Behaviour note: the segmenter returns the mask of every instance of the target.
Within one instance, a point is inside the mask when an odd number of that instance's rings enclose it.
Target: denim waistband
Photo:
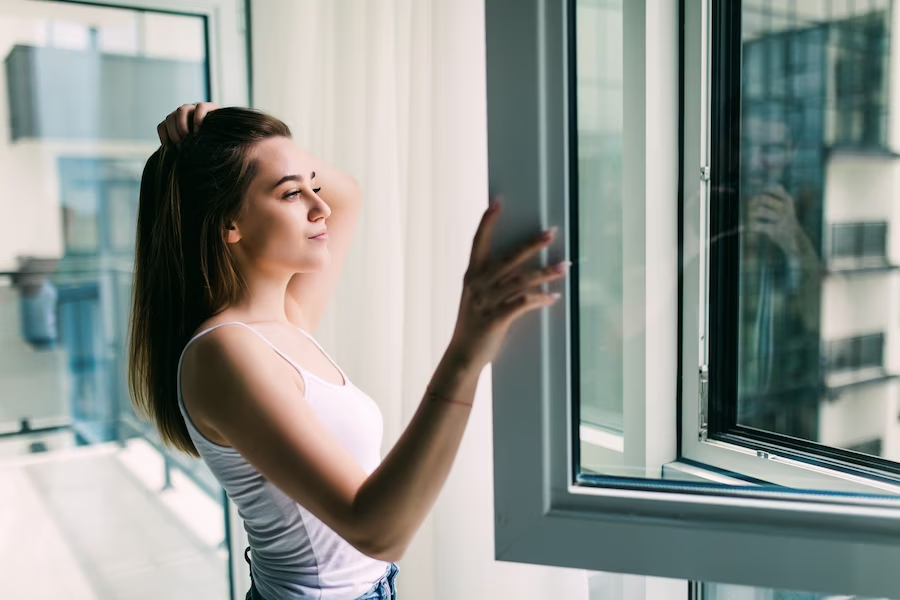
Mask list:
[[[384,575],[374,584],[371,589],[356,600],[397,600],[397,595],[395,581],[399,569],[395,563],[389,563],[388,567]]]
[[[369,590],[356,600],[397,600],[396,586],[395,582],[399,569],[395,563],[389,563],[385,572],[373,585]],[[259,592],[253,581],[252,570],[252,564],[249,556],[250,550],[249,546],[245,549],[244,556],[245,560],[251,567],[250,575],[251,581],[251,588],[248,592],[245,600],[265,600]]]

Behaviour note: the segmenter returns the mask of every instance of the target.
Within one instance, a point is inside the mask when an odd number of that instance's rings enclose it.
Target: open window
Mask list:
[[[574,263],[560,303],[514,329],[502,357],[493,364],[497,559],[701,581],[875,596],[898,595],[900,572],[890,566],[900,557],[900,403],[897,298],[900,291],[895,242],[900,131],[890,113],[900,99],[891,73],[900,26],[891,2],[688,0],[658,3],[641,0],[486,0],[490,184],[506,196],[505,218],[498,223],[498,254],[540,227],[560,225],[559,241],[547,251],[546,264],[568,257]],[[675,583],[655,597],[686,597],[687,585]]]

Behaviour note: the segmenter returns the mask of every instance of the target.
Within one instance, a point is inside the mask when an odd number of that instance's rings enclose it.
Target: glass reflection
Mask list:
[[[900,173],[900,127],[894,113],[900,105],[900,88],[891,76],[898,58],[891,48],[900,23],[892,0],[859,0],[855,2],[746,0],[735,6],[741,11],[740,112],[733,125],[739,151],[738,230],[739,247],[737,341],[737,398],[715,398],[717,417],[724,403],[742,433],[778,448],[829,456],[842,466],[865,464],[873,469],[888,468],[877,457],[900,463],[900,319],[894,307],[900,305],[900,204],[895,200]],[[623,388],[623,244],[622,149],[623,127],[623,2],[614,0],[576,0],[578,223],[578,328],[581,474],[699,481],[677,462],[683,449],[657,453],[653,440],[678,424],[653,422],[629,438],[623,401],[636,403],[635,414],[642,414],[643,398],[626,398]],[[740,473],[732,456],[703,454],[728,476],[712,480],[734,486],[767,484],[862,494],[873,488],[848,484],[798,468]],[[648,467],[644,458],[655,452],[664,468]],[[897,490],[886,483],[877,489],[892,494]],[[805,462],[810,455],[793,454],[789,458]]]
[[[898,392],[895,345],[900,341],[892,307],[897,303],[892,236],[899,228],[890,226],[896,211],[893,177],[898,167],[888,126],[889,108],[899,101],[890,95],[889,76],[892,3],[874,0],[849,3],[805,2],[802,10],[791,4],[756,0],[743,2],[743,67],[741,109],[741,234],[738,425],[897,460],[900,456],[895,415]]]

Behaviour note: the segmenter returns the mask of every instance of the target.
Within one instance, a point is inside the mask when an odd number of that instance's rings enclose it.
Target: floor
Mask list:
[[[165,489],[161,459],[152,447],[135,440],[124,449],[114,445],[68,448],[0,460],[0,580],[4,581],[3,597],[33,600],[129,600],[226,599],[228,595],[227,555],[223,547],[224,527],[222,508],[188,480],[173,472],[171,488]]]

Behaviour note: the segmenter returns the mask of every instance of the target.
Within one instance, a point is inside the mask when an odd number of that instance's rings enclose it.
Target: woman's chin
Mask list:
[[[326,251],[324,252],[319,252],[320,256],[314,257],[304,257],[306,258],[301,265],[299,265],[297,272],[306,273],[320,272],[326,269],[330,264],[330,254]]]

